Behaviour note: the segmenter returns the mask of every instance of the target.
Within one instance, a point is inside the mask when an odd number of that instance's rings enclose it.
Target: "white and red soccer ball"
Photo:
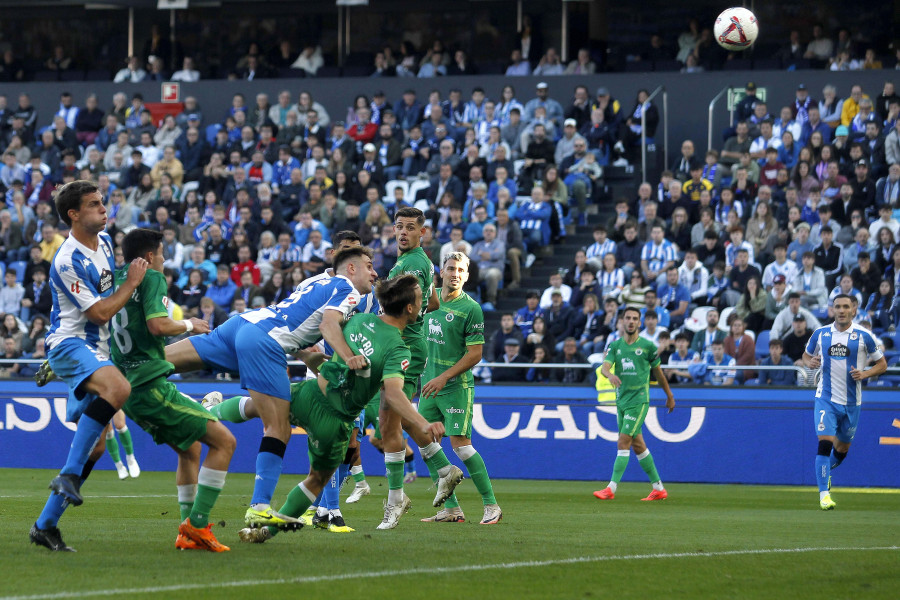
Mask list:
[[[751,11],[741,7],[734,7],[724,10],[717,18],[714,25],[714,36],[719,45],[728,50],[735,51],[743,51],[750,47],[756,40],[759,32],[757,19]]]

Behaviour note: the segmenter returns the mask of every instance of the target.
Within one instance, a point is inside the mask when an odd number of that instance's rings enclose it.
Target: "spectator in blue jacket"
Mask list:
[[[526,295],[526,306],[517,311],[515,317],[515,323],[519,328],[523,336],[527,336],[531,333],[534,319],[539,316],[543,316],[543,311],[539,306],[540,292],[536,290],[529,290]]]
[[[760,385],[773,386],[783,386],[787,387],[796,385],[796,372],[792,369],[786,369],[784,370],[764,370],[760,371],[759,380]],[[783,342],[779,339],[770,339],[769,346],[769,356],[764,359],[760,362],[760,366],[778,366],[793,367],[793,362],[788,357],[782,354],[783,350]]]
[[[217,306],[221,308],[227,312],[231,310],[231,304],[238,286],[230,279],[230,270],[228,264],[219,264],[217,267],[216,280],[208,286],[205,296],[213,300]]]
[[[550,242],[550,223],[552,212],[552,206],[545,201],[543,187],[533,187],[531,194],[531,201],[522,205],[517,212],[516,216],[523,234],[524,241],[529,252],[540,246],[547,246]]]

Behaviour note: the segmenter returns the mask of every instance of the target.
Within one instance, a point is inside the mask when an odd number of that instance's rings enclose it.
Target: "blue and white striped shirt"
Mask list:
[[[624,272],[621,268],[616,268],[611,272],[604,270],[597,272],[596,276],[604,298],[611,296],[616,298],[620,294],[624,286]]]
[[[663,269],[667,261],[675,262],[675,250],[672,243],[664,239],[662,243],[658,245],[651,240],[646,243],[643,248],[641,254],[641,260],[648,262],[649,269],[653,271],[659,271]]]
[[[602,243],[596,242],[589,246],[586,251],[586,257],[588,258],[599,257],[601,260],[605,255],[610,253],[615,254],[617,247],[616,242],[608,239]]]
[[[105,355],[109,355],[109,325],[97,325],[88,320],[84,313],[97,302],[113,293],[115,268],[112,242],[109,235],[102,231],[99,235],[98,249],[92,250],[80,243],[71,234],[62,244],[53,259],[49,273],[52,299],[51,324],[46,340],[48,349],[66,339],[79,337]]]
[[[360,295],[349,280],[341,274],[331,278],[317,281],[293,294],[276,305],[243,313],[240,317],[264,329],[288,353],[312,346],[321,336],[319,329],[325,310],[339,310],[345,320],[360,302]]]
[[[358,304],[353,308],[350,314],[346,318],[356,313],[365,313],[378,314],[380,311],[380,306],[373,291],[361,297]],[[334,277],[333,268],[328,268],[324,272],[304,280],[296,287],[296,291],[301,291],[314,284],[321,281],[327,281]],[[323,339],[318,344],[319,349],[328,356],[333,355],[334,351]],[[315,378],[309,370],[306,378]]]
[[[815,329],[806,347],[806,352],[814,356],[818,355],[822,358],[821,375],[815,397],[827,399],[836,404],[850,406],[861,405],[862,382],[854,380],[851,375],[850,369],[864,370],[868,362],[881,360],[883,354],[876,344],[873,334],[868,330],[856,324],[852,324],[844,331],[839,331],[833,324]]]

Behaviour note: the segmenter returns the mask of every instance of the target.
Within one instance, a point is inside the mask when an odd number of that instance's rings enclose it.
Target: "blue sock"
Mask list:
[[[340,485],[338,471],[336,470],[329,481],[325,486],[323,492],[325,507],[330,510],[339,509],[339,497]]]
[[[830,456],[817,455],[815,460],[816,470],[816,478],[818,485],[819,492],[827,491],[828,487],[828,477],[829,479],[831,469],[830,464]]]
[[[345,480],[349,477],[350,473],[350,465],[342,463],[339,467],[337,471],[338,477],[338,487],[340,488],[343,484]]]
[[[90,454],[112,416],[102,422],[93,415],[88,415],[87,409],[78,422],[76,431],[68,454],[66,463],[60,474],[76,474],[81,475]],[[101,400],[105,404],[109,406],[106,402]]]
[[[287,445],[274,437],[263,437],[261,442],[256,464],[256,475],[253,495],[250,504],[270,504],[282,470],[284,453]]]
[[[404,464],[404,474],[416,473],[415,463],[411,460],[412,461],[406,462]]]
[[[69,504],[68,500],[60,494],[51,493],[36,523],[39,529],[46,529],[57,526],[59,520]]]

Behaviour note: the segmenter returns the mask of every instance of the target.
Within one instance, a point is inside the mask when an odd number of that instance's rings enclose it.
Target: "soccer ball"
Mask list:
[[[758,23],[756,17],[751,11],[741,7],[733,7],[725,10],[716,19],[714,29],[715,38],[719,45],[728,50],[735,51],[742,51],[750,47],[756,40],[758,36]]]

